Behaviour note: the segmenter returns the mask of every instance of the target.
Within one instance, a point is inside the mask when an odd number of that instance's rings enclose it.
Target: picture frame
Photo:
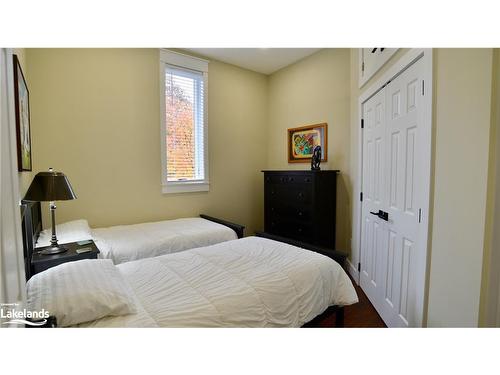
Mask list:
[[[31,133],[30,124],[29,90],[17,55],[13,55],[14,84],[16,131],[17,147],[18,171],[32,171]]]
[[[321,162],[327,162],[328,146],[328,127],[327,123],[320,123],[318,124],[310,125],[294,128],[287,129],[288,137],[288,163],[310,163],[313,153],[314,147],[320,144],[322,157]]]

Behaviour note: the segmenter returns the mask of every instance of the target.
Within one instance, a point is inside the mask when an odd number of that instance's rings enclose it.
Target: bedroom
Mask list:
[[[55,211],[59,244],[88,240],[80,237],[66,242],[63,223],[83,219],[101,257],[107,257],[138,286],[145,278],[162,279],[166,274],[153,272],[160,259],[169,259],[169,265],[204,259],[200,288],[214,290],[207,280],[231,286],[216,296],[225,300],[224,306],[238,304],[240,309],[228,310],[228,320],[216,320],[215,326],[247,326],[244,320],[232,320],[244,310],[242,301],[226,299],[243,291],[235,279],[217,279],[218,270],[207,268],[213,260],[200,250],[213,245],[217,255],[228,261],[232,256],[263,256],[226,243],[228,239],[247,246],[265,247],[277,238],[252,237],[258,232],[272,233],[268,202],[274,188],[267,189],[265,171],[280,171],[276,178],[307,178],[338,170],[326,189],[330,193],[319,199],[312,211],[299,211],[297,215],[316,216],[328,205],[328,216],[306,228],[286,226],[290,238],[313,245],[308,248],[343,266],[337,270],[355,287],[355,296],[317,306],[312,301],[284,326],[302,326],[336,304],[358,306],[356,299],[365,299],[371,310],[385,326],[436,327],[498,327],[496,303],[498,299],[496,232],[498,225],[496,172],[497,168],[499,53],[498,48],[374,48],[376,55],[395,50],[362,84],[360,78],[366,48],[210,48],[191,48],[177,42],[158,48],[40,48],[5,48],[5,72],[20,71],[29,92],[30,167],[15,173],[13,203],[42,201],[40,212],[33,203],[13,215],[17,234],[25,240],[30,233],[20,227],[28,215],[32,224],[41,219],[47,246],[51,239],[50,224]],[[385,228],[384,210],[393,213],[382,206],[369,208],[363,181],[369,123],[361,127],[368,101],[383,92],[392,100],[390,89],[419,62],[422,70],[423,133],[418,133],[419,140],[427,136],[415,159],[420,167],[416,180],[422,194],[414,216],[426,233],[417,232],[420,250],[410,294],[405,294],[412,312],[397,312],[404,318],[396,321],[378,307],[377,295],[360,276],[369,260],[363,255],[365,230],[361,221],[364,211],[379,211],[374,222]],[[195,108],[193,120],[196,146],[190,151],[199,184],[188,183],[183,176],[167,177],[172,155],[166,150],[171,129],[161,119],[170,116],[168,81],[192,80],[199,87],[186,94]],[[230,228],[232,238],[204,240],[183,224],[174,245],[158,244],[163,238],[142,225],[169,220],[168,228],[155,228],[159,231],[171,230],[176,220],[193,220],[204,225],[214,220],[198,218],[201,213],[216,219],[213,228]],[[298,133],[306,125],[319,130],[322,156],[321,172],[311,173],[310,158],[304,163],[290,163],[290,129]],[[6,251],[16,251],[17,289],[25,287],[20,272],[41,281],[35,286],[45,293],[60,276],[53,271],[70,262],[44,267],[48,260],[67,256],[68,252],[30,259],[28,270],[23,265],[22,246]],[[51,168],[66,175],[75,199],[57,198],[57,209],[49,210],[48,198],[35,197],[29,190],[37,181],[36,175]],[[173,318],[152,318],[160,326],[211,326],[213,321],[193,317],[192,323],[184,312],[172,311]],[[246,277],[264,271],[262,266],[249,267],[270,258],[245,258],[246,270],[237,264]],[[351,327],[350,309],[331,310],[335,322]],[[70,326],[105,319],[103,315],[77,322],[58,315],[57,326]],[[314,245],[302,231],[318,233],[327,219],[332,222]],[[4,287],[13,263],[5,254],[1,262]],[[286,292],[276,287],[268,297],[282,293],[276,309],[285,309]],[[288,258],[281,264],[269,262],[268,274],[278,275]],[[145,296],[140,298],[147,314],[156,309]],[[82,242],[80,249],[96,252],[90,243]],[[284,194],[295,194],[294,185],[283,188]],[[132,264],[151,267],[142,274]],[[119,239],[104,236],[120,229]],[[258,327],[266,322],[247,316]],[[387,113],[396,104],[386,99]],[[319,287],[309,271],[307,281]],[[12,149],[19,149],[18,143],[5,143]],[[237,239],[243,225],[245,238]],[[177,297],[192,295],[180,290]],[[172,289],[180,283],[171,278]],[[400,262],[410,261],[402,254]],[[300,266],[312,260],[301,259]],[[86,259],[85,251],[77,259]]]
[[[264,228],[264,194],[262,170],[302,170],[310,168],[307,164],[289,164],[286,155],[286,128],[325,122],[328,126],[328,161],[321,164],[322,170],[340,170],[337,183],[336,232],[335,249],[347,251],[351,248],[354,185],[357,165],[351,160],[357,156],[350,146],[358,127],[352,122],[358,122],[356,112],[351,113],[358,97],[351,95],[358,54],[356,49],[287,50],[294,53],[306,53],[305,57],[269,75],[255,72],[209,58],[208,110],[210,191],[206,192],[164,193],[160,184],[161,144],[158,140],[160,118],[159,83],[160,49],[22,49],[15,50],[29,86],[33,160],[33,171],[41,171],[54,167],[68,176],[78,199],[57,202],[57,223],[86,219],[92,228],[126,225],[198,216],[202,212],[244,225],[248,236]],[[446,119],[437,123],[436,131],[459,124],[447,120],[453,112],[465,127],[469,120],[466,116],[484,115],[485,131],[489,126],[489,114],[485,113],[497,50],[457,50],[435,49],[432,54],[437,62],[437,85],[445,93],[437,92],[436,116]],[[463,326],[479,324],[479,293],[480,272],[475,279],[477,290],[455,302],[461,309],[461,316],[442,318],[440,302],[432,303],[434,289],[445,288],[449,280],[432,280],[429,289],[428,326]],[[451,91],[459,102],[469,97],[466,92],[442,85],[439,78],[454,68],[457,76],[469,70],[474,65],[478,75],[464,75],[463,82],[457,83],[484,97],[462,114],[456,114],[456,107],[441,103],[440,95],[448,97]],[[477,133],[478,125],[457,142],[469,143],[472,135],[479,138],[476,143],[478,160],[461,160],[460,167],[473,166],[486,184],[488,133]],[[486,199],[483,184],[453,188],[457,195],[471,194]],[[19,172],[19,196],[24,198],[35,172]],[[464,266],[481,271],[481,254],[464,254]],[[440,147],[457,147],[457,157],[461,156],[459,145],[440,144],[439,132],[436,136],[436,168],[440,167]],[[435,198],[437,206],[433,225],[441,228],[439,206],[452,197]],[[475,246],[471,230],[469,245],[461,238],[453,250]],[[432,252],[433,265],[446,256],[444,249]],[[48,204],[43,202],[42,223],[50,223]],[[473,206],[468,212],[468,217],[474,217],[472,209],[486,216],[486,207]],[[255,56],[273,54],[272,50],[252,50]],[[449,177],[444,182],[437,168],[436,183],[451,184]],[[443,231],[435,231],[433,241],[442,241]],[[240,50],[226,49],[224,53],[239,56]],[[388,63],[409,52],[402,49]],[[458,216],[455,221],[465,227],[464,218]],[[192,51],[184,50],[182,54],[200,56]],[[452,173],[448,168],[442,172],[443,176]],[[475,298],[474,311],[469,302]],[[485,229],[476,225],[479,234]],[[351,256],[350,264],[357,263]]]

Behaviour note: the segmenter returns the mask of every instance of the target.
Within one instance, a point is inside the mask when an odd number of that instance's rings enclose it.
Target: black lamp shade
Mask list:
[[[34,178],[24,198],[27,201],[49,201],[72,200],[77,198],[66,176],[61,172],[50,171],[48,172],[39,172]]]

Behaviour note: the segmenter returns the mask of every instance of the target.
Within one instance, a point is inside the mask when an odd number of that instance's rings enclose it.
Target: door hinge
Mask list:
[[[363,192],[360,192],[360,200],[362,203],[363,199]]]
[[[362,72],[364,72],[365,68],[365,64],[363,60],[362,65]]]
[[[361,270],[361,265],[358,261],[358,272],[362,271]]]
[[[422,95],[425,95],[425,82],[426,81],[422,80]]]
[[[422,217],[422,209],[419,209],[418,218],[418,222],[421,223]]]
[[[361,119],[361,129],[364,129],[364,119]]]

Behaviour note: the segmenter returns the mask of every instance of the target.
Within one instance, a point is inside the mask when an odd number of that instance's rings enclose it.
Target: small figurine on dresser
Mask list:
[[[314,148],[313,153],[311,160],[311,170],[320,170],[321,156],[321,145],[320,147],[319,145]]]

